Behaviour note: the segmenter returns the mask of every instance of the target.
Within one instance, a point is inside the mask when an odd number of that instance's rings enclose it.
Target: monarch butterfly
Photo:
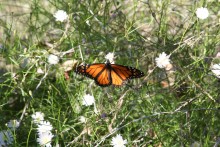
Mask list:
[[[124,82],[124,81],[135,78],[139,78],[144,76],[144,73],[141,71],[135,68],[121,65],[115,64],[111,64],[109,60],[108,59],[106,63],[98,63],[81,65],[76,68],[75,72],[83,75],[95,80],[96,84],[100,86],[104,87],[112,85],[117,86],[121,86]]]

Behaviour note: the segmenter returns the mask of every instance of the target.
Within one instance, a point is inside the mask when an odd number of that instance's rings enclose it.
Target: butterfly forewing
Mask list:
[[[86,67],[86,73],[93,78],[96,77],[97,77],[97,76],[100,72],[100,71],[104,70],[105,64],[91,64],[93,65],[89,65],[87,69]]]
[[[128,67],[124,66],[119,65],[121,66],[113,64],[112,67],[112,68],[116,73],[122,80],[127,80],[125,79],[130,78],[128,77],[132,75],[132,74]]]
[[[125,66],[113,64],[111,65],[112,69],[112,73],[111,71],[112,77],[112,84],[118,86],[122,85],[124,82],[125,81],[129,79],[142,77],[144,75],[143,72],[142,72],[139,70],[132,67]]]
[[[87,65],[81,65],[77,67],[76,72],[78,73],[86,76],[93,79],[99,74],[100,70],[102,70],[104,68],[105,64],[95,64],[89,65],[85,64]]]
[[[76,72],[83,75],[88,77],[94,79],[97,85],[102,86],[107,86],[111,85],[111,78],[108,70],[106,70],[106,64],[92,64],[90,65],[81,65],[77,67]]]
[[[120,75],[123,80],[125,80],[135,78],[139,78],[145,75],[144,74],[142,71],[141,71],[135,68],[127,66],[121,66],[113,64],[112,67],[118,75]]]
[[[132,74],[129,78],[130,79],[143,77],[144,75],[145,74],[141,71],[137,69],[132,67],[128,67],[130,71]]]

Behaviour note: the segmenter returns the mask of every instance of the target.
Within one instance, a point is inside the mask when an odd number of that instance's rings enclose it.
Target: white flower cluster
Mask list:
[[[155,58],[156,64],[159,68],[166,68],[170,63],[170,58],[169,60],[170,56],[171,55],[167,55],[165,52],[161,52],[163,53],[159,54],[159,57]]]
[[[114,53],[110,52],[105,56],[106,61],[107,60],[109,60],[110,63],[113,64],[115,63],[114,58],[115,60]]]
[[[82,105],[89,106],[94,104],[95,102],[95,100],[93,96],[89,94],[88,94],[84,95],[84,96],[82,100]]]
[[[96,107],[94,96],[90,95],[91,94],[87,94],[83,96],[85,97],[82,98],[82,105],[87,106],[95,105],[94,106],[94,111],[97,115],[98,113],[98,111]]]
[[[48,56],[48,63],[52,65],[58,64],[59,60],[59,57],[55,55],[51,54]]]
[[[196,15],[199,19],[203,20],[206,19],[209,15],[208,9],[203,7],[199,8],[198,7],[196,11]]]
[[[37,141],[41,147],[42,146],[51,147],[52,145],[51,146],[51,141],[54,135],[51,132],[51,131],[53,128],[49,121],[44,121],[44,114],[40,112],[35,112],[37,113],[33,114],[32,115],[33,122],[37,125],[37,129],[38,135]]]
[[[20,123],[16,120],[10,120],[6,125],[8,128],[8,130],[6,130],[0,131],[0,146],[9,146],[14,141],[13,134],[12,134],[20,125]]]
[[[67,13],[63,10],[59,10],[55,12],[54,16],[56,20],[56,21],[60,21],[61,22],[65,21],[68,17]]]
[[[112,138],[111,143],[112,146],[115,147],[125,147],[126,143],[127,145],[127,140],[124,140],[120,134],[117,134],[116,136]]]

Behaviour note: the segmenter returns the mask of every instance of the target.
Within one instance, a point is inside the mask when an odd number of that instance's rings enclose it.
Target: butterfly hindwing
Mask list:
[[[117,86],[121,86],[122,85],[124,81],[121,77],[122,76],[120,76],[113,70],[111,70],[112,84],[112,85]]]
[[[112,80],[109,69],[106,69],[106,66],[105,68],[102,72],[101,71],[99,75],[97,75],[97,77],[95,79],[96,84],[100,86],[108,86],[112,84]]]

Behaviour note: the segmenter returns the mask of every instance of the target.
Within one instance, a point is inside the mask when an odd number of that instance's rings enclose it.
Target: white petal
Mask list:
[[[93,96],[89,94],[86,94],[83,98],[82,104],[86,106],[89,106],[94,104],[95,102],[95,100]]]
[[[58,10],[54,15],[54,16],[56,19],[56,21],[58,21],[62,22],[68,18],[68,17],[67,13],[63,10]]]
[[[59,61],[59,57],[55,55],[50,54],[48,57],[48,63],[51,64],[57,64]]]
[[[196,14],[198,18],[204,20],[202,19],[206,19],[209,15],[208,9],[206,8],[200,7],[202,8],[197,8],[196,13]]]

